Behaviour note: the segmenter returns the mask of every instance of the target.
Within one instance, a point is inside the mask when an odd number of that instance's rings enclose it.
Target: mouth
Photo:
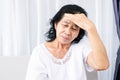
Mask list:
[[[69,37],[62,36],[63,40],[65,41],[69,41],[70,40]]]

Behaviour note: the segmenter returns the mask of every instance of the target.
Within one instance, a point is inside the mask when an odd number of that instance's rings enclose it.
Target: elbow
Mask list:
[[[99,64],[95,66],[95,70],[99,71],[106,70],[109,68],[109,62],[104,64]]]

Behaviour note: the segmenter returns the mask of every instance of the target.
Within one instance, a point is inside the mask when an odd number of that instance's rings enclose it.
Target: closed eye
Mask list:
[[[78,30],[76,28],[72,28],[74,30]]]
[[[68,27],[68,25],[66,24],[61,24],[65,27]]]
[[[75,30],[79,30],[78,26],[73,26],[72,29]]]

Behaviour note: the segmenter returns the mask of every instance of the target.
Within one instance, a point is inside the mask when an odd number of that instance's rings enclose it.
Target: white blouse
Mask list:
[[[49,52],[44,43],[42,43],[42,44],[38,46],[34,49],[30,59],[27,72],[26,76],[26,80],[87,80],[86,77],[86,73],[85,68],[89,71],[90,71],[94,70],[86,64],[86,61],[87,57],[91,50],[90,44],[89,43],[87,37],[84,37],[80,42],[76,44],[72,44],[68,51],[64,57],[63,59],[58,59],[56,58]]]

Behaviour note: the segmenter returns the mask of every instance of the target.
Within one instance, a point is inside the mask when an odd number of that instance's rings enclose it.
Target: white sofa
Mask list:
[[[29,56],[0,56],[0,80],[25,80],[25,77],[28,63],[29,59]],[[88,73],[87,71],[87,74],[88,80],[97,80],[97,72]]]

